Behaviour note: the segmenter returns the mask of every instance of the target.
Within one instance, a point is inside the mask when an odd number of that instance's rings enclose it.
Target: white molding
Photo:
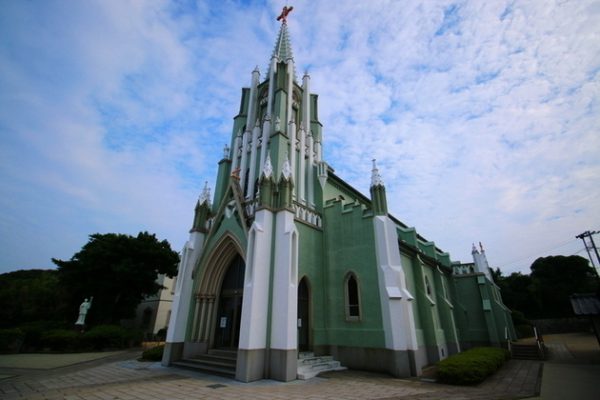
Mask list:
[[[204,234],[199,232],[192,232],[189,239],[186,243],[182,252],[177,279],[175,292],[173,297],[172,310],[166,337],[166,341],[171,343],[184,342],[186,333],[190,308],[193,296],[193,280],[192,275],[195,265],[198,261],[203,251],[204,238]]]
[[[254,222],[249,231],[246,263],[246,268],[240,330],[239,349],[262,349],[266,347],[270,273],[272,228],[273,224],[273,213],[265,208],[256,213]]]
[[[379,283],[383,322],[385,335],[386,348],[394,350],[417,350],[418,348],[412,304],[413,297],[407,289],[405,277],[401,262],[397,233],[393,222],[388,216],[374,216],[374,223],[377,269]]]
[[[274,265],[273,280],[273,297],[271,317],[271,349],[289,350],[297,348],[297,304],[298,270],[298,249],[299,237],[294,221],[294,214],[288,211],[280,211],[276,216]]]

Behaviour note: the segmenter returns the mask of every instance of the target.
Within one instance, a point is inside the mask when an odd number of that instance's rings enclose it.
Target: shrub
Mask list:
[[[44,346],[42,338],[45,334],[53,330],[63,328],[59,322],[51,321],[38,321],[34,322],[31,322],[18,326],[23,331],[24,335],[22,350],[27,351],[32,351],[41,350]]]
[[[77,332],[72,330],[57,329],[51,330],[42,334],[41,338],[42,346],[55,351],[76,351],[80,349],[81,345],[81,335]]]
[[[16,328],[11,328],[7,329],[0,329],[0,353],[9,352],[11,353],[18,352],[23,341],[24,335],[23,330]]]
[[[440,361],[437,365],[437,374],[438,380],[445,383],[461,385],[470,385],[479,383],[500,368],[509,357],[509,352],[504,349],[489,347],[481,347],[468,350],[462,353],[456,354],[444,360]]]
[[[84,344],[88,347],[98,350],[109,348],[115,349],[128,347],[137,344],[141,341],[141,334],[137,331],[124,328],[114,325],[99,325],[84,334],[83,337]]]
[[[162,360],[164,349],[164,345],[160,345],[149,349],[144,351],[142,354],[142,358],[143,360],[152,361],[158,361]]]

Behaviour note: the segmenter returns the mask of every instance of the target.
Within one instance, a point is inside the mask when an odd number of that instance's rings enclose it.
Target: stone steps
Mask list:
[[[315,356],[314,353],[300,353],[298,358],[297,377],[298,379],[303,380],[309,379],[318,375],[319,373],[327,371],[337,371],[346,370],[346,368],[342,366],[339,361],[334,360],[332,356]]]
[[[540,350],[537,344],[523,344],[511,343],[511,356],[513,359],[534,360],[544,360],[544,352]]]
[[[230,377],[235,377],[237,357],[237,351],[213,349],[209,350],[208,354],[198,355],[192,358],[184,359],[174,362],[173,365],[184,368],[191,369],[207,373],[212,374]]]

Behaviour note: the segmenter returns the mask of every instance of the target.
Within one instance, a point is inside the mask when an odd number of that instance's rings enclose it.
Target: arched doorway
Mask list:
[[[310,294],[306,276],[300,282],[298,286],[298,312],[297,316],[298,320],[298,347],[299,351],[310,351]]]
[[[240,332],[240,325],[242,309],[243,291],[245,263],[239,253],[231,262],[223,279],[219,296],[219,302],[215,325],[214,348],[227,348],[234,349],[238,347]]]

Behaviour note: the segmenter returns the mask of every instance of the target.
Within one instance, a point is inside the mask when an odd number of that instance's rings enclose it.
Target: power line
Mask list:
[[[512,264],[528,259],[529,259],[538,255],[547,253],[548,252],[555,249],[566,246],[566,245],[576,241],[576,239],[569,239],[569,240],[553,246],[544,250],[540,250],[535,253],[525,256],[522,257],[503,264],[498,266],[501,267],[505,267]]]

